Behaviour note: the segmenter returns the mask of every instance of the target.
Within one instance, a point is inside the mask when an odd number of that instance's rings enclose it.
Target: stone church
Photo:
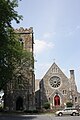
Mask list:
[[[65,106],[67,102],[72,102],[74,106],[79,105],[80,103],[80,93],[78,93],[76,84],[75,83],[75,79],[74,70],[70,70],[70,78],[67,77],[58,66],[55,62],[52,65],[41,80],[35,80],[39,82],[39,86],[37,91],[36,89],[36,107],[38,108],[42,108],[46,102],[49,102],[51,106],[51,108],[60,107],[58,108],[62,107],[66,107]]]
[[[70,78],[67,77],[58,66],[56,63],[53,63],[52,65],[41,80],[36,80],[35,82],[34,67],[34,62],[32,67],[31,64],[28,70],[26,64],[23,64],[23,66],[16,69],[20,71],[17,78],[14,79],[9,81],[6,85],[6,87],[4,90],[4,108],[11,111],[22,110],[30,110],[35,109],[35,107],[39,109],[43,107],[45,102],[50,102],[50,104],[52,108],[57,107],[64,107],[67,102],[72,102],[74,106],[79,105],[80,105],[80,93],[78,93],[76,84],[75,83],[75,79],[74,70],[70,70]],[[15,29],[15,33],[19,35],[19,41],[22,45],[24,50],[28,50],[31,54],[32,55],[32,59],[34,59],[34,55],[33,50],[34,52],[34,45],[33,29],[32,27],[28,29],[19,28],[21,29]],[[26,77],[23,77],[24,76]]]
[[[22,66],[18,67],[16,71],[14,72],[19,71],[19,73],[17,77],[17,78],[14,79],[14,78],[8,82],[4,91],[4,108],[11,111],[22,110],[27,110],[34,109],[35,105],[35,84],[34,69],[34,63],[32,67],[31,64],[29,68],[31,68],[27,70],[27,68],[26,64],[23,65],[22,63]],[[33,33],[33,29],[32,27],[28,29],[19,28],[21,29],[15,29],[15,33],[18,34],[19,38],[19,42],[23,45],[23,49],[26,50],[27,50],[31,53],[32,57],[32,59],[34,59],[33,54],[33,50],[34,46],[33,48],[34,42]],[[23,75],[24,77],[21,76]]]

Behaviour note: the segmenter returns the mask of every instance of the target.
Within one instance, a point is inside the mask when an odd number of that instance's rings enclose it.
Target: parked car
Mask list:
[[[79,111],[80,111],[80,105],[76,105],[75,108],[76,109]]]
[[[77,111],[75,108],[71,108],[67,107],[69,108],[65,108],[62,110],[57,111],[56,114],[58,116],[67,115],[71,115],[76,116],[74,115],[79,115],[78,109]]]

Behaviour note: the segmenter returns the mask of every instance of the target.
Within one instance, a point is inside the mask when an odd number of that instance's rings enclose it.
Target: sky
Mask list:
[[[80,92],[80,0],[23,0],[19,2],[19,6],[15,9],[19,12],[17,13],[23,16],[23,20],[17,25],[14,21],[12,24],[14,28],[25,27],[23,28],[28,28],[33,27],[34,35],[34,43],[35,41],[34,48],[35,66],[35,75],[36,79],[42,79],[42,78],[53,63],[55,62],[65,74],[69,79],[70,75],[69,70],[73,69],[75,74],[75,79],[78,91]]]

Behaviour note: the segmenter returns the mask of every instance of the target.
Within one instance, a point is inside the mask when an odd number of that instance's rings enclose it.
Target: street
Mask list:
[[[55,117],[57,116],[46,114],[48,115],[0,115],[0,120],[80,120],[80,116],[69,116]]]

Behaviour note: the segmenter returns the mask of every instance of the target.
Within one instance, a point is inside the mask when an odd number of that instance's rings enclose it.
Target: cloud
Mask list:
[[[43,40],[35,40],[34,51],[34,53],[40,53],[44,51],[44,50],[51,49],[55,46],[54,45],[52,42],[50,42]]]
[[[57,33],[55,32],[52,33],[48,32],[44,34],[43,37],[45,38],[49,38],[55,35]]]
[[[67,36],[75,35],[74,34],[74,33],[79,31],[80,29],[80,25],[77,25],[75,28],[70,31],[67,32]]]
[[[79,24],[76,28],[76,30],[80,29],[80,25]]]

